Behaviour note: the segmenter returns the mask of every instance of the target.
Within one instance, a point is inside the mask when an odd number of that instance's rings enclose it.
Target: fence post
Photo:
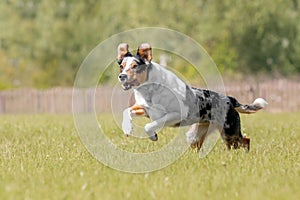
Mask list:
[[[0,98],[1,96],[1,113],[5,114],[6,112],[6,99],[4,94],[2,92]]]

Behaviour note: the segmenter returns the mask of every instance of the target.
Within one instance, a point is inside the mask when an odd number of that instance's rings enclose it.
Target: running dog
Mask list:
[[[243,136],[241,132],[240,117],[238,112],[250,114],[258,111],[266,106],[267,102],[261,98],[256,99],[252,104],[246,105],[240,104],[235,98],[208,90],[195,88],[188,85],[169,70],[152,61],[152,49],[150,44],[144,43],[138,47],[136,55],[132,55],[128,49],[128,44],[123,43],[118,46],[118,62],[120,66],[120,72],[118,79],[121,83],[124,90],[128,90],[133,88],[136,101],[134,105],[124,110],[123,115],[122,129],[126,135],[130,135],[132,130],[132,117],[141,116],[145,116],[150,118],[152,122],[146,124],[144,129],[150,139],[154,141],[158,141],[157,130],[167,126],[174,127],[192,125],[186,134],[187,141],[192,148],[200,149],[209,131],[209,126],[212,125],[221,133],[222,138],[226,144],[228,149],[234,148],[236,149],[242,147],[249,151],[250,147],[250,139]]]

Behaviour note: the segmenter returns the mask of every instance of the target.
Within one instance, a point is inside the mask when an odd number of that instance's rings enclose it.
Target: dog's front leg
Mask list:
[[[128,108],[124,110],[123,113],[122,129],[125,135],[127,135],[127,136],[131,134],[132,130],[132,121],[131,112],[131,108]]]
[[[144,107],[137,105],[133,105],[133,106],[128,108],[123,111],[123,118],[122,125],[122,129],[125,135],[130,135],[132,131],[132,117],[141,116],[147,116],[147,114],[144,108]]]
[[[146,125],[144,129],[148,136],[152,141],[157,141],[158,139],[156,132],[157,130],[166,126],[174,125],[178,123],[182,120],[180,113],[174,112],[173,113],[169,113],[158,119],[147,124]]]

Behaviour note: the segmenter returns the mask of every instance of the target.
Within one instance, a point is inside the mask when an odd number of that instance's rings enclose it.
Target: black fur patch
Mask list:
[[[242,141],[243,137],[241,132],[240,119],[239,113],[234,109],[242,105],[234,98],[217,93],[213,91],[200,89],[196,88],[192,88],[196,95],[197,100],[196,105],[198,105],[198,110],[197,114],[201,122],[206,122],[215,123],[221,126],[223,126],[223,130],[221,135],[223,140],[224,140],[228,147],[233,146],[234,148],[238,148]]]

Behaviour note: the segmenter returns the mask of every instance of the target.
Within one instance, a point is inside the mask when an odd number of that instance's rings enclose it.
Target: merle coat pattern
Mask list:
[[[186,134],[187,142],[193,147],[201,148],[204,140],[208,133],[210,125],[214,125],[219,131],[229,150],[233,148],[245,147],[248,151],[250,147],[250,139],[243,136],[241,130],[239,112],[244,113],[254,113],[266,106],[267,102],[260,98],[256,99],[251,105],[241,105],[235,98],[204,89],[194,88],[188,85],[180,79],[173,73],[156,63],[151,61],[152,57],[151,45],[146,43],[139,46],[136,57],[129,53],[127,44],[123,43],[118,48],[118,62],[120,65],[120,71],[119,80],[122,84],[124,90],[134,88],[134,92],[136,104],[123,111],[123,123],[122,127],[125,134],[130,135],[132,130],[131,119],[135,116],[146,116],[151,118],[152,122],[146,124],[144,129],[151,140],[155,141],[158,139],[157,130],[166,126],[185,126],[192,125]]]

